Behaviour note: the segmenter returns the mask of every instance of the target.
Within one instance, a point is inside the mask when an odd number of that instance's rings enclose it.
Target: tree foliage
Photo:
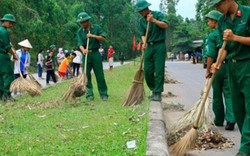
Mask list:
[[[17,21],[13,29],[11,29],[11,41],[17,48],[17,43],[25,39],[29,39],[33,47],[32,51],[37,51],[40,49],[46,50],[51,44],[55,44],[58,48],[63,47],[69,50],[76,47],[76,33],[80,26],[76,21],[77,16],[80,12],[85,11],[89,13],[91,17],[91,22],[102,25],[103,29],[107,34],[107,40],[106,44],[112,44],[118,53],[123,52],[124,54],[131,55],[131,43],[133,34],[138,34],[137,26],[138,14],[134,10],[132,3],[128,0],[87,0],[83,1],[79,0],[40,0],[36,1],[24,0],[0,0],[0,17],[7,13],[11,13],[15,16]]]

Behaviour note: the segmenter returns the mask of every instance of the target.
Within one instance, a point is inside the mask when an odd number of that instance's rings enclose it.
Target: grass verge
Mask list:
[[[1,103],[0,112],[0,151],[1,155],[74,155],[97,155],[104,156],[145,155],[146,149],[146,139],[148,119],[149,102],[146,97],[144,102],[138,106],[134,107],[122,107],[121,105],[126,93],[131,85],[134,75],[138,68],[138,66],[132,63],[116,68],[111,72],[106,70],[105,75],[109,91],[109,101],[103,102],[100,98],[97,89],[95,77],[92,77],[93,81],[95,100],[87,103],[84,96],[76,101],[63,102],[61,99],[69,84],[69,80],[43,90],[42,96],[36,97],[31,97],[27,95],[20,96],[17,102],[5,104]],[[136,139],[136,148],[130,150],[126,146],[126,142]],[[149,94],[148,89],[145,93]]]

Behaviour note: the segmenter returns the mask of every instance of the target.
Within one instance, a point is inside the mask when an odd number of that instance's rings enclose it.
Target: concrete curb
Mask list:
[[[149,156],[169,156],[169,152],[167,146],[166,132],[165,123],[163,115],[163,111],[162,106],[160,102],[151,101],[150,104],[149,120],[149,124],[147,138],[147,146],[146,155]]]

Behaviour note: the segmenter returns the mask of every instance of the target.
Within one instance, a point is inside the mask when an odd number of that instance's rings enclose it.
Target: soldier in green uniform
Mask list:
[[[16,21],[15,17],[11,14],[5,14],[3,18],[1,19],[0,32],[0,60],[1,64],[3,64],[0,69],[0,100],[5,100],[3,101],[12,100],[14,99],[11,97],[10,86],[11,82],[14,80],[13,63],[10,59],[10,56],[7,54],[9,53],[13,55],[13,59],[15,60],[19,59],[18,58],[16,54],[11,48],[9,36],[7,29],[7,28],[11,28]]]
[[[148,8],[151,4],[144,0],[140,0],[136,3],[135,8],[137,12],[139,12],[142,17],[139,22],[139,26],[142,38],[143,43],[142,48],[146,50],[144,56],[144,67],[145,79],[148,86],[151,91],[152,91],[151,100],[156,101],[161,101],[161,93],[163,92],[164,78],[165,69],[166,47],[165,39],[166,37],[166,30],[168,27],[168,23],[166,19],[165,20],[165,15],[160,12],[156,11],[152,11]],[[150,23],[149,27],[149,31],[147,39],[145,37],[147,24],[148,22]]]
[[[98,50],[101,42],[105,41],[105,34],[100,26],[96,24],[92,24],[89,20],[91,17],[85,12],[81,12],[78,16],[76,21],[80,23],[82,27],[78,30],[77,35],[77,43],[81,52],[84,54],[83,61],[83,66],[86,54],[88,54],[87,57],[87,72],[86,70],[87,78],[87,90],[86,97],[87,101],[91,101],[94,100],[93,87],[91,77],[91,70],[93,69],[96,78],[98,89],[100,96],[103,101],[107,101],[108,99],[108,91],[106,83],[104,76],[102,60],[102,57]],[[89,38],[89,45],[87,50],[87,38]]]
[[[240,5],[234,0],[211,0],[210,5],[215,6],[217,10],[223,13],[224,15],[218,22],[218,29],[220,33],[223,40],[227,41],[226,47],[224,51],[221,50],[222,56],[218,64],[213,64],[213,69],[216,70],[220,69],[222,62],[226,57],[227,54],[229,58],[229,77],[230,87],[232,98],[232,102],[233,110],[237,124],[241,133],[241,142],[239,152],[236,156],[250,156],[250,92],[250,41],[250,8],[247,6]]]
[[[213,111],[215,115],[214,124],[217,126],[223,126],[224,120],[224,118],[227,122],[227,124],[225,128],[227,130],[232,130],[234,129],[235,121],[234,115],[232,110],[232,106],[231,93],[229,88],[229,84],[228,65],[227,66],[228,61],[227,58],[221,65],[220,69],[216,74],[212,86],[213,84]],[[217,22],[222,15],[219,11],[214,10],[209,12],[206,16],[208,23],[209,28],[213,29],[213,31],[208,35],[207,40],[207,50],[206,55],[207,59],[207,63],[206,78],[211,77],[211,66],[213,62],[216,62],[216,60],[219,48],[220,43],[217,42],[221,41],[218,29],[217,28],[218,22]],[[225,107],[224,109],[224,105],[223,98],[225,101]]]

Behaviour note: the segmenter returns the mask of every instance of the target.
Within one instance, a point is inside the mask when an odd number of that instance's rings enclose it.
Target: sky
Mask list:
[[[196,11],[195,6],[197,2],[197,0],[179,0],[179,2],[176,8],[177,10],[177,14],[181,15],[184,18],[195,18]],[[155,11],[159,10],[159,8],[160,0],[147,0],[150,4],[151,2],[151,6],[148,7],[152,10],[156,10]]]

